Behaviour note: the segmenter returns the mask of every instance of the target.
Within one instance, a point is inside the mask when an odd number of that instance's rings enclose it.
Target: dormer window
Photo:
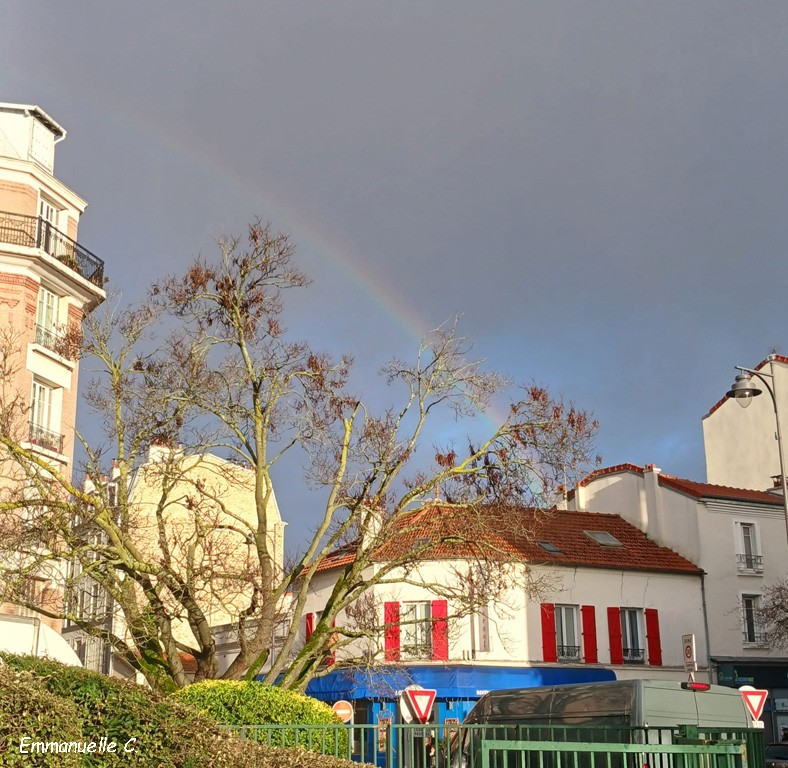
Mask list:
[[[623,543],[616,539],[613,535],[606,531],[590,531],[586,530],[584,533],[603,547],[624,547]]]

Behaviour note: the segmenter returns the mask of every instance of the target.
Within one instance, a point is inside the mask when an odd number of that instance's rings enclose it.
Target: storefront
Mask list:
[[[788,659],[781,661],[773,660],[753,661],[716,659],[715,663],[717,668],[717,679],[719,684],[736,688],[747,685],[760,689],[767,689],[769,693],[762,717],[765,728],[766,743],[788,739]]]
[[[429,723],[461,722],[479,698],[490,690],[615,680],[613,671],[598,667],[515,667],[464,665],[430,665],[426,664],[379,669],[358,669],[337,671],[311,681],[306,691],[308,695],[328,703],[347,699],[354,707],[354,723],[376,724],[389,717],[392,723],[403,722],[399,704],[402,691],[410,685],[416,685],[437,691]]]

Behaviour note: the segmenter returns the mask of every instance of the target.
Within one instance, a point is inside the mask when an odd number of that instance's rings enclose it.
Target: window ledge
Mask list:
[[[30,350],[39,354],[67,368],[68,370],[73,372],[75,366],[75,362],[42,345],[31,341],[30,346]]]
[[[61,464],[68,464],[69,460],[65,454],[62,454],[44,447],[39,444],[28,441],[24,441],[19,444],[24,449],[36,453],[53,460]]]

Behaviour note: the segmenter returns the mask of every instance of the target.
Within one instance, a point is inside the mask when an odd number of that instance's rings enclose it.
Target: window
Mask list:
[[[30,423],[29,438],[30,442],[43,448],[58,453],[62,453],[63,447],[63,437],[52,428],[59,426],[59,420],[54,416],[58,393],[56,389],[37,379],[34,379],[31,394]]]
[[[26,603],[30,605],[41,605],[43,601],[45,583],[44,579],[33,576],[26,576],[21,586],[21,599]],[[30,617],[37,617],[41,615],[33,609],[28,607],[19,605],[19,615]]]
[[[761,573],[763,570],[763,560],[758,543],[758,537],[755,523],[742,522],[736,523],[737,533],[737,571],[741,573]]]
[[[577,606],[571,605],[555,605],[556,644],[557,656],[559,660],[580,660],[580,647],[577,630]]]
[[[662,654],[659,612],[657,608],[608,607],[607,611],[611,661],[612,664],[646,664],[646,647],[648,651],[648,665],[655,666],[662,666]]]
[[[590,531],[586,530],[584,533],[602,546],[609,547],[623,547],[624,545],[610,533],[606,531]]]
[[[59,340],[57,329],[59,316],[59,297],[42,286],[39,290],[36,319],[36,331],[35,342],[41,345],[54,350]]]
[[[403,604],[401,621],[402,643],[402,651],[405,656],[416,659],[432,659],[432,617],[431,604],[428,600],[423,602],[409,603]]]
[[[51,255],[55,255],[55,251],[57,239],[56,236],[59,212],[53,203],[42,196],[39,203],[39,224],[40,230],[39,243],[41,248]]]
[[[449,657],[448,614],[448,601],[440,600],[413,602],[401,604],[395,601],[384,602],[384,648],[386,661],[399,661],[403,658],[427,658],[438,661],[446,661]]]
[[[760,612],[762,597],[760,594],[744,594],[741,599],[742,613],[743,635],[745,644],[756,645],[762,646],[767,644],[767,637],[762,624]]]
[[[632,608],[621,608],[620,613],[620,624],[623,649],[623,659],[624,663],[644,663],[644,649],[641,644],[642,632],[641,627],[642,621],[640,609]]]
[[[546,551],[552,554],[560,554],[562,551],[555,545],[548,541],[537,541],[538,545]]]

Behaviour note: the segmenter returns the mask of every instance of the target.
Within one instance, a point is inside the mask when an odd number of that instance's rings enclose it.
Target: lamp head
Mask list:
[[[745,408],[749,406],[753,398],[763,393],[762,390],[755,385],[752,381],[751,373],[742,373],[737,375],[734,383],[731,388],[726,394],[727,397],[735,399],[741,407]]]

